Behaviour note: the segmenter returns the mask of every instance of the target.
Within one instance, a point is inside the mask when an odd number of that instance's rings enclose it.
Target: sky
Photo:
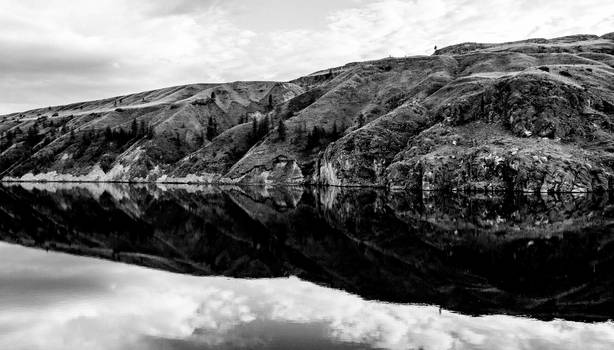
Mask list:
[[[416,349],[444,350],[497,349],[584,349],[588,350],[609,349],[614,341],[614,322],[582,323],[560,320],[547,321],[501,315],[473,317],[442,310],[435,306],[387,303],[365,300],[355,295],[307,282],[294,277],[274,279],[233,279],[221,277],[200,277],[181,275],[113,262],[39,250],[0,242],[0,348],[19,350],[128,349],[132,350],[205,349],[243,348],[248,349],[278,349],[291,348],[297,343],[315,348],[338,349],[344,344],[363,344],[360,348],[393,350]]]
[[[546,38],[583,33],[602,35],[614,31],[614,1],[608,0],[372,0],[122,0],[0,0],[0,114],[28,109],[101,98],[189,83],[246,80],[289,80],[319,70],[351,62],[395,56],[432,54],[434,45],[441,47],[466,41],[499,42],[538,37]]]

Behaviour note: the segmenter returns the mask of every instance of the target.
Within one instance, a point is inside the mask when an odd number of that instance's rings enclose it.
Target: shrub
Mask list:
[[[286,127],[284,121],[280,117],[278,125],[278,138],[283,141],[285,141],[286,137]]]
[[[115,157],[111,154],[104,154],[101,158],[100,162],[100,166],[101,168],[105,173],[109,171],[112,167],[114,160],[115,162]]]

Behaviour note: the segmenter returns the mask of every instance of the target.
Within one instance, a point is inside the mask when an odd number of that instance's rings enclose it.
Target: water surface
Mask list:
[[[610,349],[614,343],[613,307],[614,201],[609,194],[577,196],[445,195],[396,193],[370,189],[254,188],[195,186],[131,186],[112,184],[16,184],[0,187],[0,239],[8,243],[0,243],[0,348],[27,349],[225,349],[229,348],[298,349],[551,349]]]

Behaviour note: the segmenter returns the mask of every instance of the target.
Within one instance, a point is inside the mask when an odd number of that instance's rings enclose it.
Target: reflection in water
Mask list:
[[[472,315],[497,314],[526,315],[545,320],[556,318],[581,321],[606,321],[614,316],[614,201],[611,194],[572,196],[463,195],[407,194],[370,189],[221,187],[180,185],[133,186],[114,184],[23,183],[0,186],[0,239],[7,242],[82,255],[93,256],[170,271],[196,275],[263,278],[292,276],[355,294],[367,299],[396,303],[424,303]],[[321,326],[314,325],[311,331],[322,332]]]
[[[0,347],[4,349],[227,349],[231,348],[262,349],[551,349],[608,349],[614,342],[614,323],[584,323],[558,320],[549,322],[510,316],[467,316],[446,311],[433,306],[403,305],[371,301],[337,290],[323,287],[294,278],[264,279],[255,280],[181,275],[95,259],[67,255],[0,243]]]

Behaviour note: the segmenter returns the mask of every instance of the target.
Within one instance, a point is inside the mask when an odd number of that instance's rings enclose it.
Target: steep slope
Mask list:
[[[577,35],[552,39],[536,39],[500,44],[466,43],[440,49],[432,55],[359,62],[317,72],[286,83],[199,84],[86,103],[3,116],[0,131],[12,130],[0,151],[0,171],[6,179],[86,179],[90,180],[286,184],[308,183],[343,186],[377,186],[429,190],[507,190],[533,192],[585,192],[614,189],[614,34],[601,36]],[[26,132],[40,113],[59,114],[46,120],[33,133]],[[126,130],[124,136],[103,132],[106,127]]]

